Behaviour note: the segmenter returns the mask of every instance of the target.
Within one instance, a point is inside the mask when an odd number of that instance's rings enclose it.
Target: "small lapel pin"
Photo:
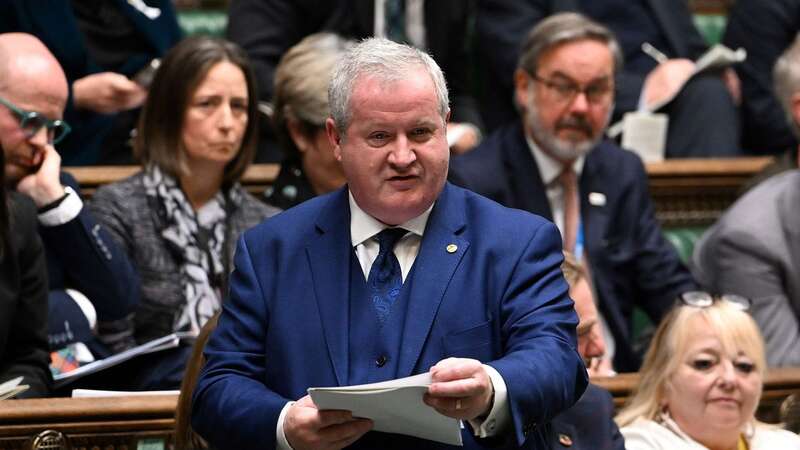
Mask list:
[[[606,198],[605,194],[597,192],[591,192],[588,197],[589,203],[594,206],[605,206],[606,204]]]
[[[449,253],[454,253],[458,250],[458,246],[455,244],[450,244],[446,247],[446,251]]]
[[[563,446],[568,447],[572,446],[573,442],[570,436],[562,433],[559,433],[559,441]]]

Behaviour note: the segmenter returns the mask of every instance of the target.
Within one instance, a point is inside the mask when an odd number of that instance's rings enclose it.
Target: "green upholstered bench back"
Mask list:
[[[177,16],[180,27],[185,36],[203,34],[223,37],[227,24],[227,11],[223,9],[195,9],[191,10],[179,10]]]

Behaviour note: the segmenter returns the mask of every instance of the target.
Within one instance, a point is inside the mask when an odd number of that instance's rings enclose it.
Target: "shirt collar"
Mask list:
[[[351,192],[348,190],[349,203],[351,214],[351,221],[350,226],[352,246],[356,247],[374,236],[382,230],[390,227],[371,216],[361,209],[356,202]],[[421,237],[424,232],[428,219],[433,207],[433,203],[428,209],[418,216],[407,221],[396,227],[405,229]]]
[[[564,169],[564,163],[554,158],[543,151],[529,135],[525,132],[525,137],[529,148],[537,164],[543,183],[547,186],[554,182]],[[572,167],[579,180],[585,160],[585,155],[576,159],[573,163]]]

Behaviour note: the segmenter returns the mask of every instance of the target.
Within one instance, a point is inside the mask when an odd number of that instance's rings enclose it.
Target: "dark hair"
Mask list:
[[[154,164],[173,177],[186,174],[187,170],[181,137],[185,115],[193,94],[213,66],[217,63],[227,61],[240,68],[246,79],[248,95],[247,124],[239,153],[226,167],[222,185],[227,186],[239,179],[254,157],[258,133],[258,98],[255,75],[243,50],[235,44],[222,39],[208,36],[195,36],[183,40],[167,53],[155,75],[140,116],[134,147],[135,154],[144,165]]]

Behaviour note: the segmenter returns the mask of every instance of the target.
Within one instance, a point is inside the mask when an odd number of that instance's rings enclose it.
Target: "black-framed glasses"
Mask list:
[[[19,125],[26,137],[30,138],[36,134],[43,127],[47,129],[48,143],[52,144],[56,144],[62,140],[71,130],[70,126],[64,121],[59,119],[51,120],[40,113],[32,111],[27,111],[20,108],[8,101],[0,97],[0,104],[5,106],[16,116],[19,121]]]
[[[701,308],[710,307],[716,301],[726,301],[736,308],[742,311],[748,311],[750,308],[752,303],[750,299],[746,297],[734,294],[726,294],[716,295],[716,296],[704,291],[688,291],[683,293],[679,296],[679,300],[686,305]]]
[[[542,84],[552,91],[559,102],[568,103],[572,102],[579,93],[583,93],[589,103],[596,104],[602,104],[608,102],[611,98],[614,88],[613,83],[606,80],[598,80],[591,82],[585,86],[581,86],[574,81],[567,78],[559,79],[546,79],[534,73],[529,73],[533,80]]]

